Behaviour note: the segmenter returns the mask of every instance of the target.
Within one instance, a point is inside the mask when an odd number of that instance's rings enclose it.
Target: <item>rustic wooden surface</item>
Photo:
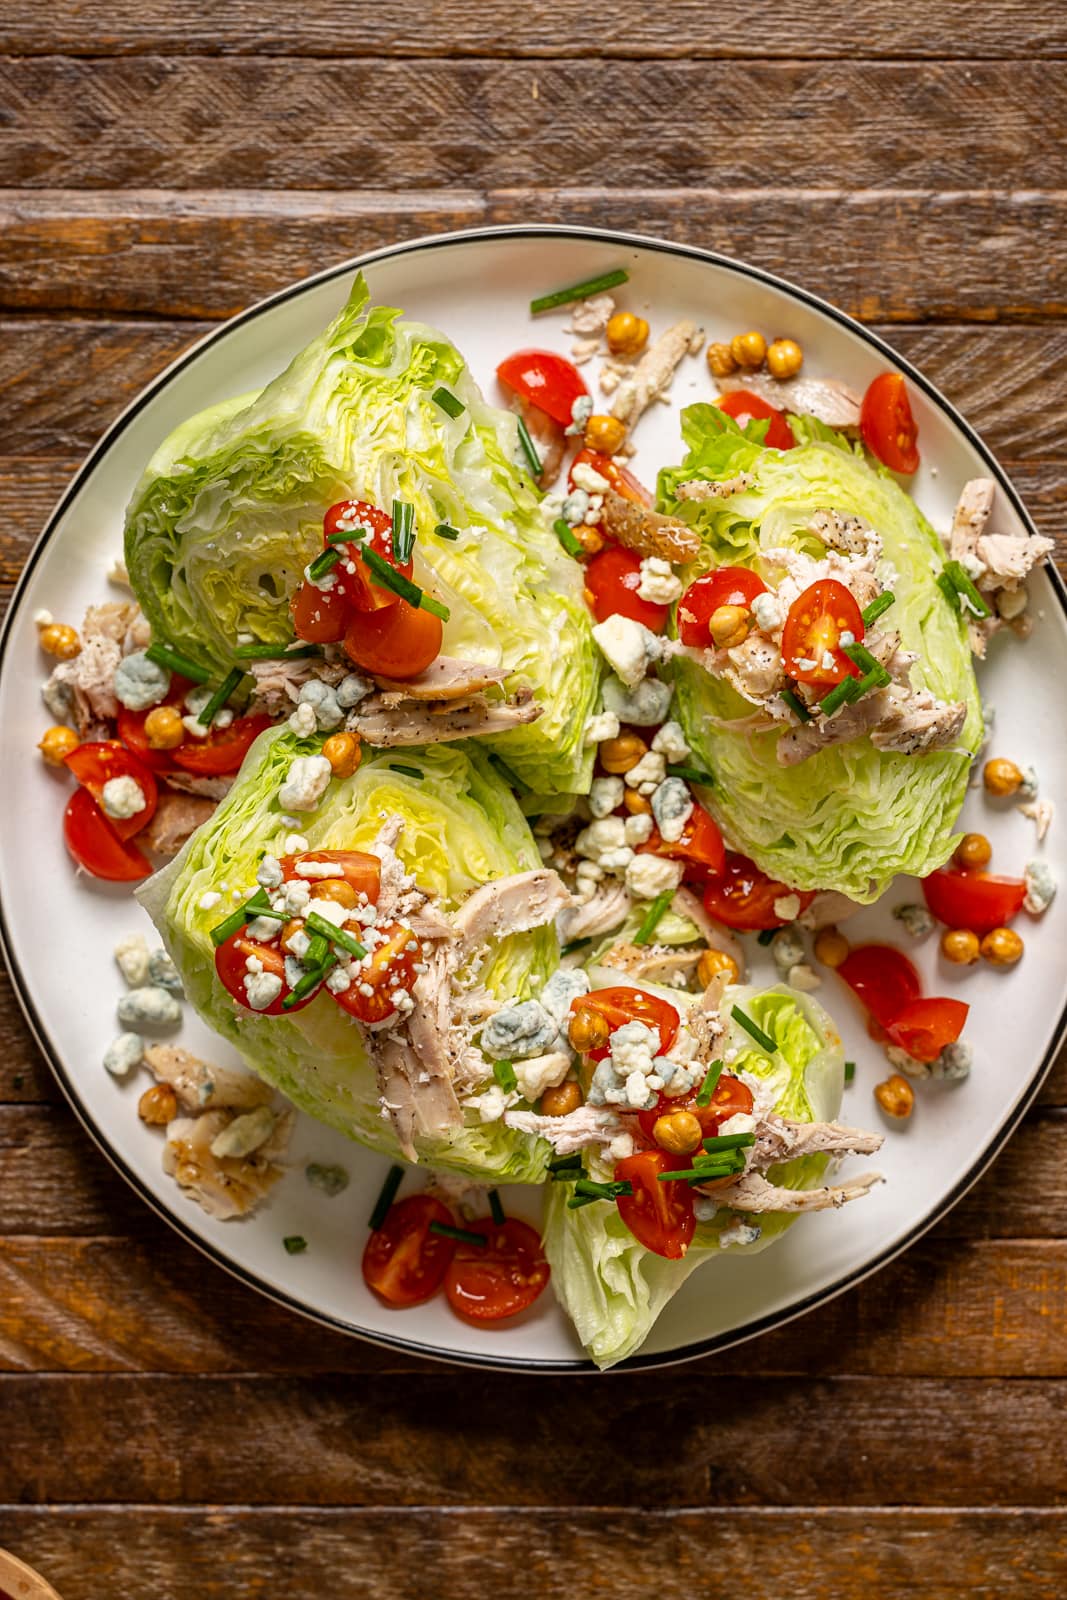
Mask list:
[[[216,319],[332,259],[425,231],[523,219],[608,223],[708,244],[794,276],[872,324],[931,375],[985,433],[1059,549],[1067,471],[1067,182],[1067,10],[1059,0],[824,1],[551,4],[235,0],[216,6],[160,0],[7,0],[0,17],[0,577],[5,597],[46,514],[82,455],[136,390]],[[510,1378],[451,1371],[325,1334],[245,1290],[178,1240],[118,1180],[73,1120],[5,990],[0,997],[0,1542],[43,1569],[67,1599],[235,1600],[266,1595],[459,1599],[611,1592],[619,1600],[744,1592],[754,1600],[989,1597],[1058,1600],[1067,1590],[1067,1460],[1062,1443],[1067,1374],[1067,1063],[1061,1061],[1015,1141],[967,1200],[898,1263],[834,1304],[752,1345],[675,1370],[607,1380]]]

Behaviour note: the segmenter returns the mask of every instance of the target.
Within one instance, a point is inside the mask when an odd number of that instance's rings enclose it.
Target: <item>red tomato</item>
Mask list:
[[[355,664],[371,674],[397,679],[413,679],[426,669],[440,652],[443,634],[440,618],[425,609],[413,607],[404,600],[398,600],[396,605],[371,612],[359,613],[352,618],[344,639],[344,651]]]
[[[309,1005],[318,992],[318,988],[286,1010],[283,1003],[291,990],[285,980],[284,955],[279,946],[259,943],[239,930],[215,949],[215,966],[218,977],[233,999],[252,1014],[268,1016],[291,1015]],[[260,960],[264,970],[282,979],[282,988],[275,1000],[261,1010],[256,1010],[249,1005],[244,980],[248,971],[246,963],[251,956]]]
[[[643,990],[627,986],[619,986],[595,990],[572,1001],[571,1010],[592,1009],[604,1017],[613,1031],[628,1022],[636,1020],[659,1029],[660,1051],[665,1054],[677,1035],[680,1019],[678,1011],[666,1001]],[[590,1053],[594,1060],[604,1059],[610,1052],[606,1046]]]
[[[917,429],[904,380],[900,374],[886,371],[874,379],[866,391],[861,405],[860,430],[864,442],[881,462],[893,471],[910,475],[918,469],[920,458],[917,443]]]
[[[171,751],[154,749],[149,745],[144,732],[145,721],[153,708],[136,712],[120,705],[117,717],[117,731],[119,739],[145,765],[155,772],[165,772],[171,768]],[[191,681],[172,673],[170,687],[162,704],[181,707],[186,695],[194,686]]]
[[[514,1316],[524,1310],[540,1296],[549,1281],[550,1269],[544,1258],[541,1239],[535,1229],[520,1220],[510,1218],[501,1224],[496,1224],[490,1216],[463,1223],[465,1229],[488,1237],[489,1243],[485,1248],[459,1241],[445,1277],[445,1292],[453,1309],[466,1318],[479,1322],[495,1321]]]
[[[796,893],[803,911],[815,896],[812,891],[792,890],[781,882],[771,879],[746,857],[734,852],[726,852],[724,865],[720,876],[708,882],[705,888],[704,907],[710,917],[726,926],[745,931],[752,931],[776,928],[784,925],[784,920],[774,912],[774,902],[778,899]]]
[[[821,579],[807,588],[791,606],[784,625],[782,637],[782,653],[786,671],[799,682],[829,686],[839,683],[846,676],[861,677],[861,670],[840,648],[841,633],[850,630],[856,643],[863,640],[865,629],[860,609],[852,594],[844,585],[833,579]],[[831,665],[823,664],[826,651],[831,655]]]
[[[767,587],[754,571],[746,567],[723,566],[695,581],[683,594],[678,604],[677,619],[679,637],[684,644],[697,647],[710,647],[709,621],[714,611],[726,604],[749,607],[758,594],[765,592]]]
[[[935,1061],[945,1046],[959,1038],[969,1012],[969,1005],[954,999],[936,997],[916,1000],[903,1007],[887,1030],[888,1040],[904,1049],[918,1060],[928,1062]]]
[[[381,1227],[371,1233],[363,1252],[362,1269],[365,1282],[386,1303],[395,1307],[408,1307],[429,1300],[440,1287],[455,1250],[454,1240],[429,1232],[432,1221],[455,1227],[454,1216],[441,1201],[427,1193],[419,1193],[399,1201],[391,1207]]]
[[[501,362],[496,369],[500,382],[565,427],[572,423],[574,402],[589,393],[585,381],[575,366],[565,358],[551,351],[529,349],[520,351]]]
[[[297,863],[328,863],[336,866],[336,877],[345,881],[359,894],[366,894],[368,902],[377,903],[380,890],[380,859],[374,855],[354,850],[316,850],[303,853],[298,856],[283,856],[279,861],[286,882],[304,876],[296,871]],[[307,881],[313,887],[316,880],[308,877]]]
[[[395,559],[393,541],[393,523],[390,515],[366,502],[350,500],[340,502],[331,507],[324,518],[324,548],[332,548],[329,536],[342,530],[342,526],[358,522],[371,529],[369,541],[365,537],[360,541],[343,541],[346,559],[333,568],[337,588],[352,606],[361,611],[370,611],[396,605],[400,598],[394,592],[379,586],[371,578],[369,569],[360,554],[361,544],[366,544],[407,578],[412,577],[413,565],[411,559],[402,564]],[[347,571],[349,563],[356,568],[354,572]]]
[[[272,718],[266,715],[238,717],[225,729],[212,729],[205,739],[192,737],[169,753],[174,765],[188,772],[203,776],[221,776],[236,772],[240,767],[248,750],[258,735],[273,724]]]
[[[716,824],[707,811],[694,800],[694,810],[677,842],[665,842],[655,826],[647,842],[638,847],[638,853],[652,853],[665,858],[684,860],[703,869],[709,874],[716,877],[722,873],[725,862],[725,848],[722,836]]]
[[[574,469],[580,465],[587,465],[606,479],[615,492],[637,504],[650,507],[653,503],[653,496],[627,468],[614,458],[588,448],[584,448],[577,453],[571,464],[568,474],[568,486],[571,491],[575,488]]]
[[[615,614],[620,614],[642,624],[652,632],[663,632],[669,613],[669,607],[642,599],[637,593],[641,580],[641,556],[633,551],[613,546],[603,550],[588,563],[585,570],[585,586],[592,598],[590,603],[598,624]]]
[[[680,1259],[685,1255],[695,1230],[695,1217],[692,1193],[687,1183],[679,1180],[658,1182],[658,1173],[681,1169],[676,1163],[687,1161],[685,1157],[671,1156],[658,1148],[639,1152],[617,1163],[614,1173],[615,1182],[629,1181],[633,1187],[633,1195],[620,1195],[616,1202],[623,1222],[638,1241],[647,1249],[668,1259]]]
[[[931,913],[941,922],[954,929],[969,929],[981,937],[995,928],[1009,924],[1021,909],[1026,890],[1022,881],[977,871],[962,871],[945,866],[923,880],[923,893]]]
[[[150,863],[138,848],[119,839],[107,818],[87,789],[79,788],[71,795],[64,813],[64,837],[68,849],[77,864],[95,877],[109,881],[132,882],[148,877],[152,871]]]
[[[763,441],[766,446],[784,450],[793,448],[796,442],[788,423],[784,412],[752,392],[745,390],[737,390],[720,396],[716,402],[717,406],[736,421],[741,428],[745,428],[749,421],[769,419],[770,423]]]
[[[324,590],[304,580],[294,592],[290,602],[294,631],[299,638],[312,643],[335,642],[343,638],[349,621],[349,604],[340,586],[336,585],[329,590]]]
[[[893,946],[872,943],[853,947],[837,971],[881,1026],[887,1028],[894,1022],[904,1008],[921,997],[921,982],[915,967],[904,954]]]
[[[414,963],[419,957],[418,950],[410,951],[406,947],[414,941],[410,929],[395,921],[377,931],[385,935],[385,942],[372,949],[370,965],[360,968],[356,979],[349,988],[332,996],[343,1009],[364,1024],[379,1023],[395,1013],[397,1005],[390,992],[397,988],[409,990],[415,978]],[[371,986],[372,992],[369,996],[361,992],[361,985]],[[356,937],[361,937],[358,928],[351,928]]]
[[[707,1106],[697,1104],[699,1088],[686,1095],[672,1098],[660,1092],[655,1107],[637,1113],[638,1123],[651,1142],[654,1136],[654,1127],[658,1118],[673,1111],[684,1110],[692,1112],[700,1122],[704,1138],[717,1133],[721,1123],[736,1114],[750,1114],[754,1103],[752,1092],[739,1078],[723,1073]]]
[[[83,743],[64,759],[66,765],[101,808],[110,827],[120,840],[126,841],[148,824],[156,809],[158,794],[156,782],[151,770],[130,751],[115,740]],[[105,785],[111,780],[131,777],[140,787],[145,803],[135,815],[127,818],[112,817],[103,809],[102,798]]]

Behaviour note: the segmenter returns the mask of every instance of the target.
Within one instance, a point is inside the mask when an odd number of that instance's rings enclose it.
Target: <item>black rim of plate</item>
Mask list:
[[[508,239],[568,238],[707,263],[779,291],[817,311],[858,337],[904,374],[948,416],[974,450],[1031,534],[1037,531],[1016,490],[980,436],[930,381],[876,334],[822,298],[774,274],[707,249],[611,230],[551,224],[516,224],[419,237],[352,258],[281,289],[212,329],[148,384],[105,432],[69,483],[31,551],[15,589],[0,634],[0,667],[2,671],[24,590],[59,522],[87,479],[141,410],[207,348],[274,308],[326,282],[346,276],[370,264],[405,255]],[[162,1203],[110,1144],[83,1104],[30,999],[0,900],[0,947],[12,977],[15,993],[37,1045],[49,1063],[73,1111],[96,1145],[151,1209],[199,1251],[232,1276],[286,1308],[314,1322],[378,1345],[451,1364],[485,1369],[558,1373],[596,1372],[595,1364],[584,1358],[543,1360],[450,1351],[377,1331],[311,1307],[233,1261]],[[669,1351],[632,1356],[611,1370],[617,1372],[665,1367],[730,1348],[789,1323],[855,1287],[902,1254],[950,1210],[989,1168],[1030,1108],[1067,1034],[1067,1008],[1063,1009],[1045,1053],[1012,1111],[942,1202],[903,1237],[865,1263],[788,1306],[727,1331]],[[1054,565],[1045,569],[1061,610],[1067,618],[1067,588]]]

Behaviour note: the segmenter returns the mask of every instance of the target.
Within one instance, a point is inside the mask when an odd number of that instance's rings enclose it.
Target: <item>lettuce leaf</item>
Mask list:
[[[508,668],[508,688],[531,687],[544,709],[538,721],[487,740],[532,789],[587,792],[594,753],[583,744],[584,724],[595,699],[599,671],[579,565],[563,551],[541,512],[538,493],[519,470],[516,419],[484,401],[459,352],[443,335],[388,308],[367,308],[367,288],[360,275],[339,317],[260,393],[221,403],[186,421],[165,440],[149,463],[126,511],[125,551],[131,583],[155,633],[224,675],[241,633],[260,643],[283,644],[293,637],[287,603],[307,563],[321,548],[323,514],[337,500],[356,496],[388,509],[395,496],[413,503],[417,533],[414,579],[450,606],[443,647],[448,654]],[[450,390],[465,408],[453,419],[431,397],[439,386]],[[461,532],[452,543],[433,530],[445,522]]]

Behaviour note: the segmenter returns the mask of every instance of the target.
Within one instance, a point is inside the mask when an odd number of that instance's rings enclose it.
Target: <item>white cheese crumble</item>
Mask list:
[[[314,707],[307,702],[301,701],[288,718],[288,725],[294,734],[303,738],[309,737],[315,733],[317,728],[317,721]]]
[[[578,462],[572,469],[570,476],[574,485],[590,494],[604,494],[611,486],[609,481],[586,462]]]
[[[789,894],[775,899],[773,905],[774,915],[784,922],[793,922],[800,913],[801,905],[799,897],[795,894]]]
[[[603,711],[589,717],[585,725],[584,734],[584,744],[597,744],[605,740],[617,737],[620,731],[620,721],[618,716],[611,712]]]
[[[1023,874],[1026,892],[1023,904],[1026,911],[1032,915],[1039,916],[1047,909],[1055,895],[1057,886],[1053,873],[1047,864],[1033,859],[1027,863]]]
[[[269,1007],[280,995],[283,987],[283,979],[276,974],[264,971],[246,973],[243,984],[249,1007],[256,1011],[262,1011]]]
[[[104,784],[100,801],[102,808],[107,815],[116,819],[130,819],[146,808],[146,800],[144,792],[135,779],[129,776],[111,778]]]
[[[294,758],[286,778],[278,791],[278,802],[285,810],[310,811],[315,809],[324,795],[332,777],[332,771],[329,761],[321,755]]]
[[[649,750],[625,775],[625,784],[629,787],[637,788],[639,792],[651,794],[662,784],[666,776],[666,761],[661,753]]]
[[[642,560],[640,568],[640,579],[637,591],[639,598],[654,604],[670,605],[681,595],[683,586],[680,579],[675,575],[669,561],[658,557],[647,557]]]
[[[200,910],[209,911],[215,908],[222,900],[222,896],[216,891],[207,891],[200,898],[198,902],[198,907]]]
[[[759,629],[765,633],[771,633],[782,623],[782,610],[777,597],[769,590],[757,595],[751,603],[750,609]]]
[[[644,813],[629,815],[624,821],[625,835],[625,843],[631,847],[635,847],[647,841],[651,835],[653,828],[653,817]]]
[[[691,749],[686,740],[680,724],[676,721],[666,721],[657,731],[652,741],[652,751],[663,755],[667,763],[682,763],[691,755]]]
[[[658,641],[645,627],[629,618],[615,614],[593,628],[593,637],[603,655],[619,679],[628,687],[634,688],[644,675],[648,666],[660,654]]]
[[[650,853],[635,856],[626,869],[626,886],[636,898],[651,900],[663,893],[676,891],[680,884],[684,869],[684,862],[671,860]]]
[[[611,814],[622,802],[625,788],[622,777],[611,776],[593,778],[588,798],[589,808],[595,818],[604,818]]]

